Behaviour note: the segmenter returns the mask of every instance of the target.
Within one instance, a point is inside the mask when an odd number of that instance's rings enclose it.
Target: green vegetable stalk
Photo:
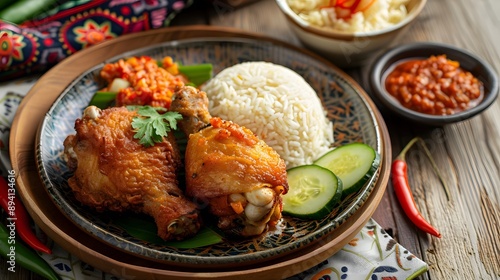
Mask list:
[[[17,272],[18,265],[23,267],[33,272],[50,280],[55,280],[59,279],[58,275],[51,268],[41,257],[32,250],[23,245],[15,236],[15,230],[10,227],[15,227],[15,224],[10,224],[7,226],[0,222],[0,256],[6,260],[8,266],[7,270],[13,273]]]
[[[0,19],[16,24],[19,24],[27,20],[28,20],[50,8],[54,5],[57,4],[57,0],[19,0],[8,6],[4,9],[0,11]]]
[[[199,86],[210,79],[212,76],[213,67],[212,64],[196,64],[192,65],[179,65],[178,68],[179,72],[180,72],[186,76],[190,82],[191,83],[195,86]]]
[[[117,93],[118,92],[97,91],[91,100],[88,106],[92,105],[97,107],[101,109],[105,109],[108,108],[111,103],[116,99]]]

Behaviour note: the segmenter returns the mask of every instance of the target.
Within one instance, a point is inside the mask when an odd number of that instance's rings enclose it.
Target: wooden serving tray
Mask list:
[[[391,157],[390,140],[386,126],[376,107],[360,86],[359,91],[367,101],[377,120],[381,137],[381,164],[379,176],[369,197],[359,209],[333,232],[314,244],[281,257],[275,258],[268,262],[245,266],[238,266],[236,270],[230,266],[210,270],[197,268],[195,263],[191,266],[179,266],[162,263],[132,255],[102,243],[82,230],[60,212],[48,195],[40,179],[35,161],[35,140],[39,124],[51,106],[65,88],[84,71],[108,59],[125,52],[168,41],[201,37],[218,37],[222,38],[239,37],[269,41],[288,48],[295,48],[316,58],[322,59],[306,51],[268,37],[231,28],[226,28],[203,26],[190,26],[160,29],[123,36],[86,49],[75,54],[64,60],[45,74],[32,88],[19,107],[11,129],[10,142],[10,153],[12,165],[17,175],[17,189],[24,203],[37,225],[52,239],[63,248],[83,261],[101,270],[123,278],[155,279],[162,278],[187,279],[253,279],[260,277],[277,279],[289,277],[315,266],[337,252],[357,234],[371,217],[382,197],[389,179]]]

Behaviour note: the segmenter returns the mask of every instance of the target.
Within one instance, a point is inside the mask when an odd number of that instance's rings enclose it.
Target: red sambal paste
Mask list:
[[[434,115],[450,115],[470,108],[478,104],[483,97],[484,88],[482,82],[477,79],[473,74],[461,68],[458,62],[447,59],[445,55],[433,56],[426,59],[405,61],[396,66],[392,72],[390,72],[385,81],[385,89],[400,102],[405,107],[418,112]]]
[[[161,63],[162,67],[158,66],[158,62],[149,56],[141,56],[122,59],[115,63],[109,63],[104,66],[99,75],[106,80],[109,84],[116,78],[124,79],[130,83],[129,87],[120,89],[116,98],[116,106],[135,105],[149,105],[155,107],[163,107],[168,109],[171,104],[173,93],[188,82],[186,78],[179,72],[177,63],[174,63],[171,57],[167,56],[162,59]]]

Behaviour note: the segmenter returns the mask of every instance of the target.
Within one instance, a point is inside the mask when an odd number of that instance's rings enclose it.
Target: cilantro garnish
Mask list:
[[[137,110],[138,116],[134,117],[132,121],[132,127],[137,130],[134,136],[135,139],[140,139],[139,143],[146,147],[152,146],[156,143],[160,143],[170,130],[177,130],[177,120],[182,120],[182,115],[176,112],[167,111],[167,112],[160,114],[159,111],[164,111],[167,109],[148,106],[142,106]]]

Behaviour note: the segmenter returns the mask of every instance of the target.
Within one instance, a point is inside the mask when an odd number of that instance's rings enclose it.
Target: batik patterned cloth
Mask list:
[[[121,35],[167,26],[177,13],[192,4],[193,0],[80,0],[67,2],[45,14],[42,18],[36,18],[17,25],[6,22],[0,20],[0,82],[5,81],[31,73],[41,72],[46,70],[68,56],[82,49]]]

